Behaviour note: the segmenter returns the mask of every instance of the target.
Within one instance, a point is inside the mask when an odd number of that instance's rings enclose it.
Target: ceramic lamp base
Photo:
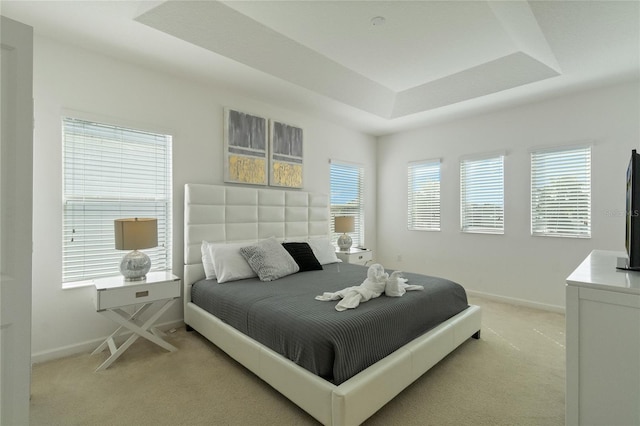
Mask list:
[[[338,238],[337,242],[339,247],[341,251],[348,251],[352,245],[352,239],[348,234],[343,234]]]
[[[123,256],[120,266],[120,270],[126,281],[135,281],[144,280],[151,267],[151,261],[148,255],[139,251],[135,250]]]

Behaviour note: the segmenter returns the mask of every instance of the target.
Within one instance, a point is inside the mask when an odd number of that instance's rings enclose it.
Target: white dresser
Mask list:
[[[566,298],[566,425],[640,425],[640,272],[616,270],[617,258],[626,256],[624,252],[594,250],[567,279]]]

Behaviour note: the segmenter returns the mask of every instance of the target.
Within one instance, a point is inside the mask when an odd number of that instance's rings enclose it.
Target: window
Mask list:
[[[409,163],[408,168],[408,229],[413,230],[440,230],[440,159]]]
[[[337,163],[332,161],[330,167],[330,182],[331,190],[330,203],[332,243],[337,244],[338,235],[334,231],[334,223],[333,219],[337,216],[354,216],[354,232],[348,234],[352,239],[352,246],[356,247],[364,245],[364,220],[363,195],[364,167],[357,165],[352,165],[341,163]]]
[[[172,209],[171,148],[171,136],[145,132],[70,118],[63,118],[64,169],[63,190],[63,283],[69,283],[118,274],[120,261],[125,252],[116,250],[114,236],[114,220],[118,218],[145,217],[158,218],[158,247],[144,251],[151,257],[153,271],[169,269],[171,264],[171,213]]]
[[[531,234],[535,236],[549,236],[587,238],[591,238],[591,147],[572,147],[536,151],[531,153]]]
[[[471,159],[462,159],[460,167],[461,197],[461,231],[466,232],[500,234],[504,234],[504,155],[500,154],[494,156]]]

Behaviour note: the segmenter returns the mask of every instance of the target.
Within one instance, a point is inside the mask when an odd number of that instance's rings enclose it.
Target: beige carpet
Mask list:
[[[94,369],[106,358],[106,352],[93,356],[85,354],[34,365],[32,380],[31,425],[314,425],[315,420],[199,335],[179,329],[167,339],[180,349],[171,354],[141,338],[107,370],[95,374]],[[482,339],[467,341],[370,418],[365,425],[564,425],[565,336],[563,315],[471,297],[469,302],[483,306]]]

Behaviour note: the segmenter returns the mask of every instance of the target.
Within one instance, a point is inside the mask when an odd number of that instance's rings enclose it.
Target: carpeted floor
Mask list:
[[[167,339],[180,350],[171,354],[141,338],[107,370],[96,373],[95,368],[107,357],[106,352],[93,356],[84,354],[34,365],[32,377],[31,425],[313,425],[319,423],[198,334],[179,329]],[[483,306],[483,322],[481,340],[470,339],[367,420],[367,425],[564,425],[565,338],[564,315],[470,297],[470,303]]]

